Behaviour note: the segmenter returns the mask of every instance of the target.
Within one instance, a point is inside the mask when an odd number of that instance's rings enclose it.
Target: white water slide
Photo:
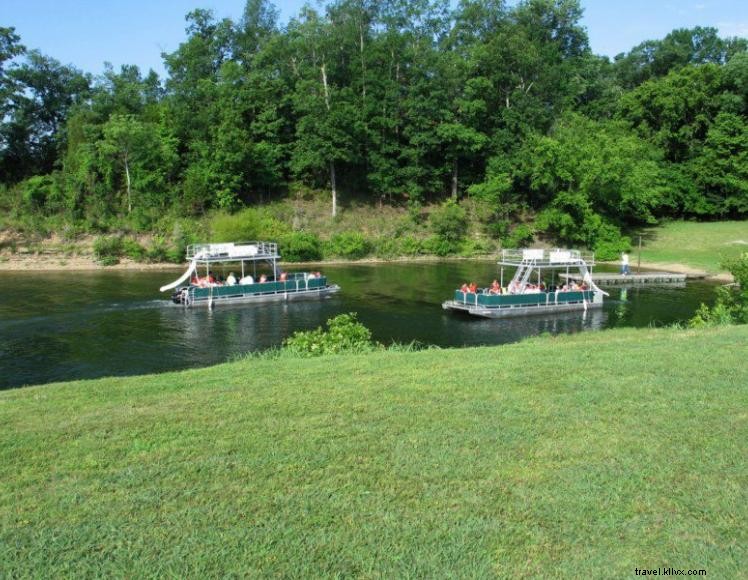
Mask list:
[[[191,275],[196,271],[197,265],[195,261],[191,261],[188,269],[179,279],[172,283],[161,287],[159,292],[164,292],[172,289],[182,284],[189,279]]]

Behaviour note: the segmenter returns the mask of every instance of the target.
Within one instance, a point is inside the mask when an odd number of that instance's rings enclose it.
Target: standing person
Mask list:
[[[624,277],[625,276],[629,275],[629,255],[625,252],[623,252],[621,256],[621,273]]]

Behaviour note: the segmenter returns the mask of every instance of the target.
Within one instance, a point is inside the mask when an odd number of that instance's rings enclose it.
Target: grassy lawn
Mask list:
[[[704,223],[677,221],[643,232],[642,262],[647,262],[684,264],[711,273],[721,272],[720,263],[723,259],[737,256],[742,252],[748,252],[748,221],[731,221]],[[636,264],[636,246],[639,240],[635,234],[632,238],[635,247],[631,263]]]
[[[0,577],[137,577],[163,575],[177,577],[256,576],[335,577],[634,576],[634,568],[706,569],[709,577],[739,577],[748,567],[747,489],[748,326],[707,330],[622,330],[542,338],[503,347],[330,357],[313,360],[249,360],[202,370],[34,387],[0,393]]]

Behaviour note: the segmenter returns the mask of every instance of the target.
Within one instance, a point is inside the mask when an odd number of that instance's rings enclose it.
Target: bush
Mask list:
[[[711,309],[703,303],[690,322],[691,327],[726,325],[735,323],[740,324],[748,324],[748,253],[743,253],[740,257],[728,260],[721,265],[733,275],[735,283],[717,288],[715,305]]]
[[[447,240],[437,236],[432,236],[423,241],[422,248],[427,253],[442,257],[445,257],[459,252],[460,248],[459,242]]]
[[[261,229],[261,217],[258,211],[252,208],[246,208],[234,214],[223,212],[217,213],[211,218],[212,240],[215,242],[234,242],[251,241],[260,239]]]
[[[620,231],[617,227],[607,223],[602,223],[597,230],[595,237],[595,242],[593,247],[596,259],[602,261],[612,261],[618,259],[623,252],[628,252],[631,248],[631,242],[630,238],[626,236],[622,236]]]
[[[467,257],[484,255],[493,253],[495,249],[494,245],[489,240],[481,239],[472,239],[466,240],[461,244],[459,252],[461,256]]]
[[[122,254],[134,261],[143,261],[147,255],[146,249],[135,240],[131,238],[125,238],[122,242]]]
[[[360,232],[349,231],[333,235],[330,241],[329,246],[330,254],[350,259],[359,259],[364,257],[371,252],[371,245]]]
[[[441,239],[454,244],[464,238],[467,226],[467,218],[465,210],[454,201],[450,199],[437,209],[432,212],[430,218],[431,229]]]
[[[117,236],[102,237],[97,238],[94,242],[93,248],[95,259],[103,265],[107,266],[117,264],[123,253],[123,241],[121,237]]]
[[[526,224],[520,224],[514,228],[512,232],[506,238],[502,240],[502,246],[506,248],[522,248],[526,247],[532,243],[534,239],[535,232],[533,228]]]
[[[170,249],[163,237],[155,236],[150,247],[147,249],[146,256],[147,260],[152,263],[158,263],[171,261]],[[181,261],[185,258],[182,256],[178,261]]]
[[[311,331],[302,331],[296,332],[283,342],[284,350],[298,356],[305,357],[319,356],[329,354],[354,353],[370,352],[379,347],[371,339],[371,331],[359,322],[355,313],[350,313],[337,316],[327,321],[327,331],[320,327]]]
[[[284,236],[280,242],[280,250],[284,260],[290,262],[319,261],[322,257],[322,245],[318,237],[314,234],[302,232],[292,232]]]

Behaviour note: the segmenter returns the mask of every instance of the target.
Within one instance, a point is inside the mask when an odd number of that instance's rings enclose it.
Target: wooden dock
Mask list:
[[[596,273],[592,274],[592,280],[599,285],[645,284],[685,284],[687,275],[683,274],[666,272],[643,272],[643,273],[623,275],[614,273]],[[564,280],[582,281],[582,276],[577,273],[572,274],[560,273],[557,275]]]

